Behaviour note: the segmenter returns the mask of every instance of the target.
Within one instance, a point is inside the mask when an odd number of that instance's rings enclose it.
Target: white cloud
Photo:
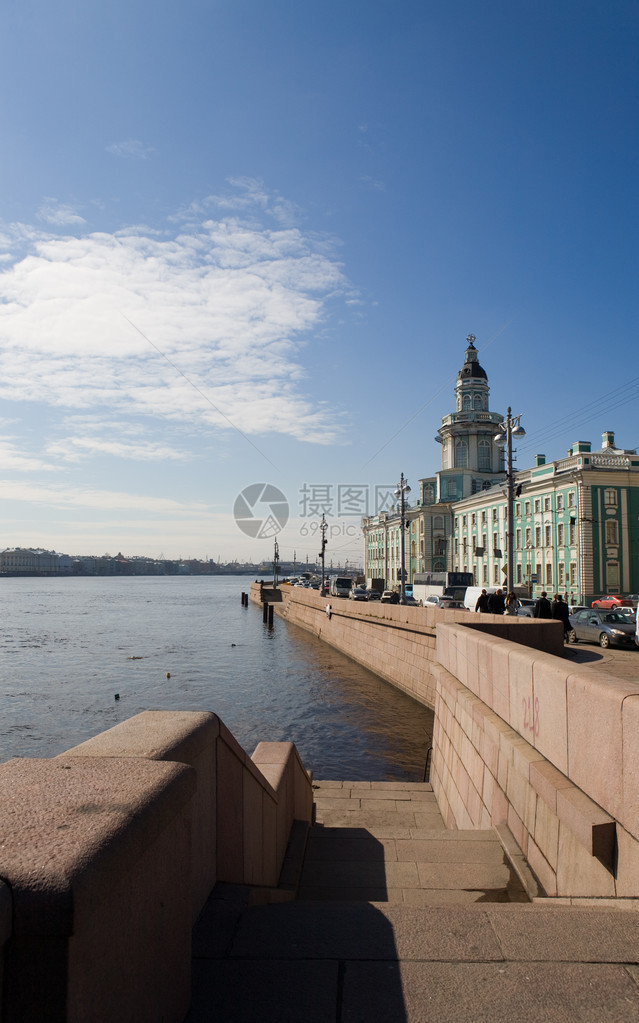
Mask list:
[[[14,441],[0,436],[0,470],[5,471],[9,470],[18,472],[53,471],[56,467],[50,462],[25,454]]]
[[[155,152],[154,148],[143,143],[135,138],[115,143],[106,147],[106,151],[118,157],[139,160],[146,159]]]
[[[0,397],[15,401],[37,402],[53,408],[130,417],[151,417],[226,430],[233,425],[247,435],[276,431],[304,441],[330,443],[339,437],[341,417],[304,392],[303,346],[324,323],[329,301],[351,297],[340,266],[325,243],[292,226],[274,228],[233,214],[195,221],[193,208],[188,221],[163,234],[137,226],[112,233],[77,233],[54,237],[28,225],[16,225],[8,233],[23,254],[8,267],[0,267]],[[177,456],[168,448],[98,436],[57,442],[49,449],[67,459],[89,450],[142,459]],[[279,199],[270,200],[258,182],[242,182],[241,197],[247,210],[277,214]]]
[[[167,498],[161,498],[93,488],[82,488],[29,483],[3,479],[0,483],[0,501],[17,501],[29,504],[45,504],[49,509],[81,508],[113,513],[124,510],[128,513],[141,512],[145,514],[169,514],[173,517],[180,516],[185,518],[201,516],[206,510],[206,505],[191,501],[187,504]]]
[[[85,219],[76,212],[72,207],[67,204],[61,203],[54,199],[46,199],[42,206],[38,209],[38,218],[54,226],[77,226],[86,224]]]

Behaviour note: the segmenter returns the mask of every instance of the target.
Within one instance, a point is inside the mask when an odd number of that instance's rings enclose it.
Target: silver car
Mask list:
[[[613,645],[624,647],[633,647],[635,643],[635,623],[626,615],[614,610],[599,610],[591,608],[579,611],[575,614],[570,616],[570,630],[568,634],[568,641],[574,643],[580,641],[598,643],[603,649]]]

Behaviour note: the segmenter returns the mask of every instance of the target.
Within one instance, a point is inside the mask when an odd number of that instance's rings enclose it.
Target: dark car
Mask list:
[[[614,610],[598,610],[593,608],[580,611],[570,617],[570,630],[568,634],[568,641],[574,643],[580,641],[598,643],[603,649],[613,645],[624,647],[631,647],[635,645],[635,623],[626,615]]]
[[[379,590],[373,588],[366,591],[367,593],[367,599],[370,601],[379,601],[382,595]]]
[[[349,598],[356,601],[366,601],[368,598],[366,588],[362,586],[358,586],[353,588],[352,588],[349,594]]]
[[[534,608],[536,604],[536,601],[528,598],[518,598],[516,614],[523,617],[533,617]]]

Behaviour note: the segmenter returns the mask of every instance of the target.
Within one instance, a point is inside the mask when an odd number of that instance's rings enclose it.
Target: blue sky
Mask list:
[[[248,537],[232,515],[237,495],[252,483],[267,482],[283,491],[291,516],[278,537],[281,558],[313,558],[319,548],[308,496],[325,499],[333,564],[362,556],[356,501],[344,516],[337,500],[352,485],[373,504],[375,488],[395,484],[403,471],[413,486],[440,467],[440,449],[433,439],[441,418],[453,409],[454,382],[471,331],[489,378],[492,410],[520,413],[528,436],[519,444],[518,468],[527,468],[538,451],[557,459],[579,438],[599,447],[603,430],[613,429],[619,447],[639,447],[637,238],[639,10],[636,3],[341,0],[322,2],[79,0],[7,0],[0,15],[0,546],[42,546],[72,553],[116,553],[254,560],[272,555],[273,541]]]

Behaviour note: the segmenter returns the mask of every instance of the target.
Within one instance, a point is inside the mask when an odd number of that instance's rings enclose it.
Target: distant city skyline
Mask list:
[[[330,525],[329,552],[336,562],[363,558],[360,518],[405,475],[412,488],[442,467],[435,432],[452,406],[456,372],[471,332],[488,376],[492,411],[520,415],[527,435],[518,446],[517,469],[530,467],[536,453],[559,459],[576,440],[598,441],[610,429],[621,448],[639,448],[636,207],[639,9],[627,0],[601,5],[565,0],[549,5],[449,0],[306,5],[227,0],[211,5],[113,0],[108,8],[34,2],[5,6],[0,16],[6,46],[0,75],[11,100],[0,112],[4,156],[0,166],[0,545],[251,562],[269,558],[275,529],[282,558],[315,559],[322,506]],[[258,483],[283,493],[288,512],[252,532],[238,525],[237,498]]]

